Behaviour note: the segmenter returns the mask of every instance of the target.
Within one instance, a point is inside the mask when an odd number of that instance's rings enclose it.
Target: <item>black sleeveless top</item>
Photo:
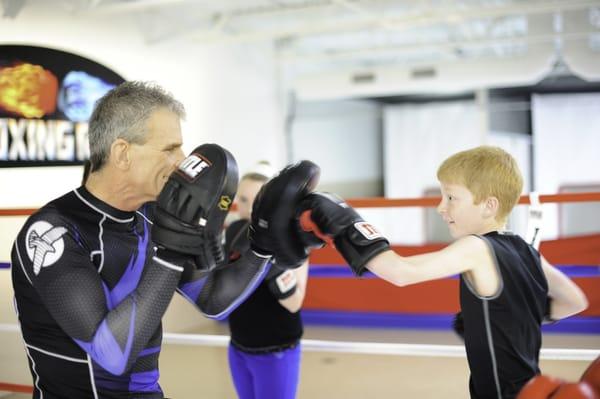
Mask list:
[[[299,312],[292,313],[282,306],[269,290],[267,282],[263,281],[255,291],[235,310],[229,316],[228,321],[231,333],[231,344],[242,351],[261,353],[282,350],[296,345],[303,334],[303,327]],[[248,220],[238,220],[230,225],[226,232],[226,252],[232,261],[250,247],[247,236]]]
[[[462,273],[460,277],[460,302],[464,321],[465,345],[471,374],[469,387],[472,399],[490,398],[499,399],[514,398],[525,383],[540,371],[538,365],[541,342],[541,325],[547,306],[548,284],[542,270],[539,253],[520,237],[511,233],[490,232],[480,237],[488,244],[495,260],[500,279],[500,290],[492,297],[480,297]]]

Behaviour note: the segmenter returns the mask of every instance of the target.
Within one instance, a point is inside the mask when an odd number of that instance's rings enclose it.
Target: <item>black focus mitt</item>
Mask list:
[[[190,155],[182,161],[169,178],[158,198],[151,239],[158,245],[157,256],[168,261],[192,258],[198,269],[210,270],[226,259],[221,242],[221,236],[223,225],[237,190],[238,178],[238,170],[236,161],[229,151],[215,144],[205,144],[194,149]]]
[[[318,238],[309,243],[302,235],[297,214],[297,209],[302,199],[316,188],[320,174],[320,168],[311,161],[305,160],[288,166],[264,185],[256,196],[253,206],[249,233],[251,249],[258,254],[273,256],[279,268],[297,268],[307,259],[311,246],[319,246],[323,244]]]

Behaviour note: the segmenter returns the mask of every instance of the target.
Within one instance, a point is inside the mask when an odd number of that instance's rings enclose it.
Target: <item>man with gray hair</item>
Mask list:
[[[262,254],[249,250],[239,260],[221,267],[225,262],[220,240],[222,225],[237,189],[237,165],[229,152],[215,144],[200,145],[184,160],[180,120],[186,116],[182,104],[157,85],[143,82],[126,82],[110,91],[99,100],[89,122],[90,170],[84,185],[48,203],[28,219],[16,238],[12,252],[12,278],[17,310],[34,385],[33,398],[164,398],[159,383],[158,361],[162,337],[161,319],[176,289],[208,317],[223,319],[252,292],[268,271],[267,262],[275,252],[266,239]]]

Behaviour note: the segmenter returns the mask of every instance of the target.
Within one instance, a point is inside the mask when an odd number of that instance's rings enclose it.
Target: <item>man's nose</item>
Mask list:
[[[185,158],[185,154],[184,154],[182,149],[180,148],[176,151],[175,156],[175,160],[176,160],[175,164],[177,165]]]
[[[171,154],[169,155],[169,159],[172,164],[171,166],[174,171],[177,167],[185,157],[184,152],[180,149],[178,149]]]

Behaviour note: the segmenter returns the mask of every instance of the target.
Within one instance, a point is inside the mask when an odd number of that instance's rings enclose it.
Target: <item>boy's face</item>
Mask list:
[[[465,186],[458,184],[441,183],[441,188],[442,198],[437,210],[447,224],[452,237],[457,239],[470,234],[481,234],[486,233],[486,222],[484,206],[485,200],[478,204],[474,204],[474,199],[472,194]]]

